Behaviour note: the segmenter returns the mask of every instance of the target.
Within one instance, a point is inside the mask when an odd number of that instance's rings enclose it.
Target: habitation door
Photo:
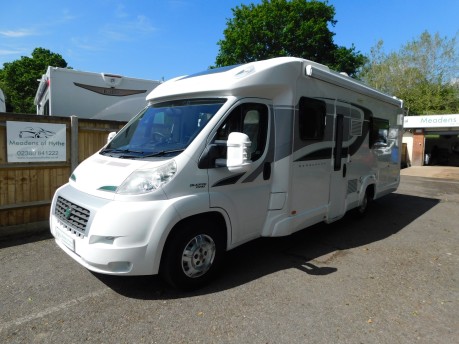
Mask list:
[[[298,109],[295,116],[294,129],[293,158],[290,191],[289,195],[290,201],[290,214],[295,216],[295,222],[293,230],[297,230],[309,225],[323,220],[329,203],[330,173],[330,160],[332,153],[334,102],[323,99],[300,97]],[[286,173],[286,178],[290,177]]]
[[[344,135],[348,133],[344,133],[344,122],[345,118],[342,113],[337,113],[335,120],[335,136],[333,152],[333,169],[331,173],[329,205],[328,220],[331,221],[344,215],[346,206],[347,176],[347,152],[343,147]],[[337,112],[341,108],[345,111],[350,111],[344,107],[337,106]]]
[[[217,163],[221,166],[208,169],[210,206],[223,209],[229,215],[232,228],[232,244],[259,237],[266,219],[271,188],[271,167],[273,160],[272,149],[268,148],[272,139],[270,133],[272,125],[271,121],[270,104],[264,100],[254,99],[245,99],[234,106],[222,123],[215,131],[212,143],[220,145],[220,154]],[[231,132],[241,132],[247,134],[251,142],[249,151],[251,163],[248,167],[237,171],[231,171],[225,166],[226,158],[226,142]]]

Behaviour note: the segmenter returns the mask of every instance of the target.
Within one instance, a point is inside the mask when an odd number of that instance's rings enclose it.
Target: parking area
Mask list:
[[[80,266],[60,250],[48,235],[0,242],[0,343],[71,343],[82,342],[105,343],[392,343],[456,343],[459,336],[459,169],[419,171],[412,167],[402,171],[402,181],[398,191],[374,202],[367,216],[361,220],[352,214],[331,225],[321,224],[288,237],[259,239],[230,252],[226,258],[223,272],[211,286],[190,294],[171,290],[155,277],[113,277],[94,274]]]

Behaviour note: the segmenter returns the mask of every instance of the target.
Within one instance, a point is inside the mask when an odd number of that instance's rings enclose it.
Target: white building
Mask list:
[[[403,136],[403,142],[407,147],[407,157],[406,161],[408,165],[420,166],[421,165],[442,165],[459,166],[459,114],[446,114],[444,115],[414,116],[406,116],[404,120],[404,126],[405,132]]]

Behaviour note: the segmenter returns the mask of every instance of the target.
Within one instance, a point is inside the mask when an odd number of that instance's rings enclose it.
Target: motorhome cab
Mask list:
[[[226,251],[260,236],[284,236],[322,221],[329,223],[339,219],[352,208],[364,213],[369,202],[395,190],[399,183],[402,117],[402,102],[308,60],[284,57],[218,69],[171,80],[160,85],[147,96],[149,106],[134,118],[102,149],[79,165],[66,184],[57,190],[51,208],[51,230],[61,248],[82,265],[95,272],[117,275],[159,274],[172,285],[187,289],[199,287],[212,277]]]

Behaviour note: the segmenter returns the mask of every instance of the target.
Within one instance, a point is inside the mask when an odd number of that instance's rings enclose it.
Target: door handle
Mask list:
[[[264,163],[263,172],[263,179],[265,180],[269,180],[271,175],[271,162],[266,162]]]
[[[347,173],[347,166],[345,163],[343,166],[343,172],[342,170],[343,176],[343,178],[345,178]]]

